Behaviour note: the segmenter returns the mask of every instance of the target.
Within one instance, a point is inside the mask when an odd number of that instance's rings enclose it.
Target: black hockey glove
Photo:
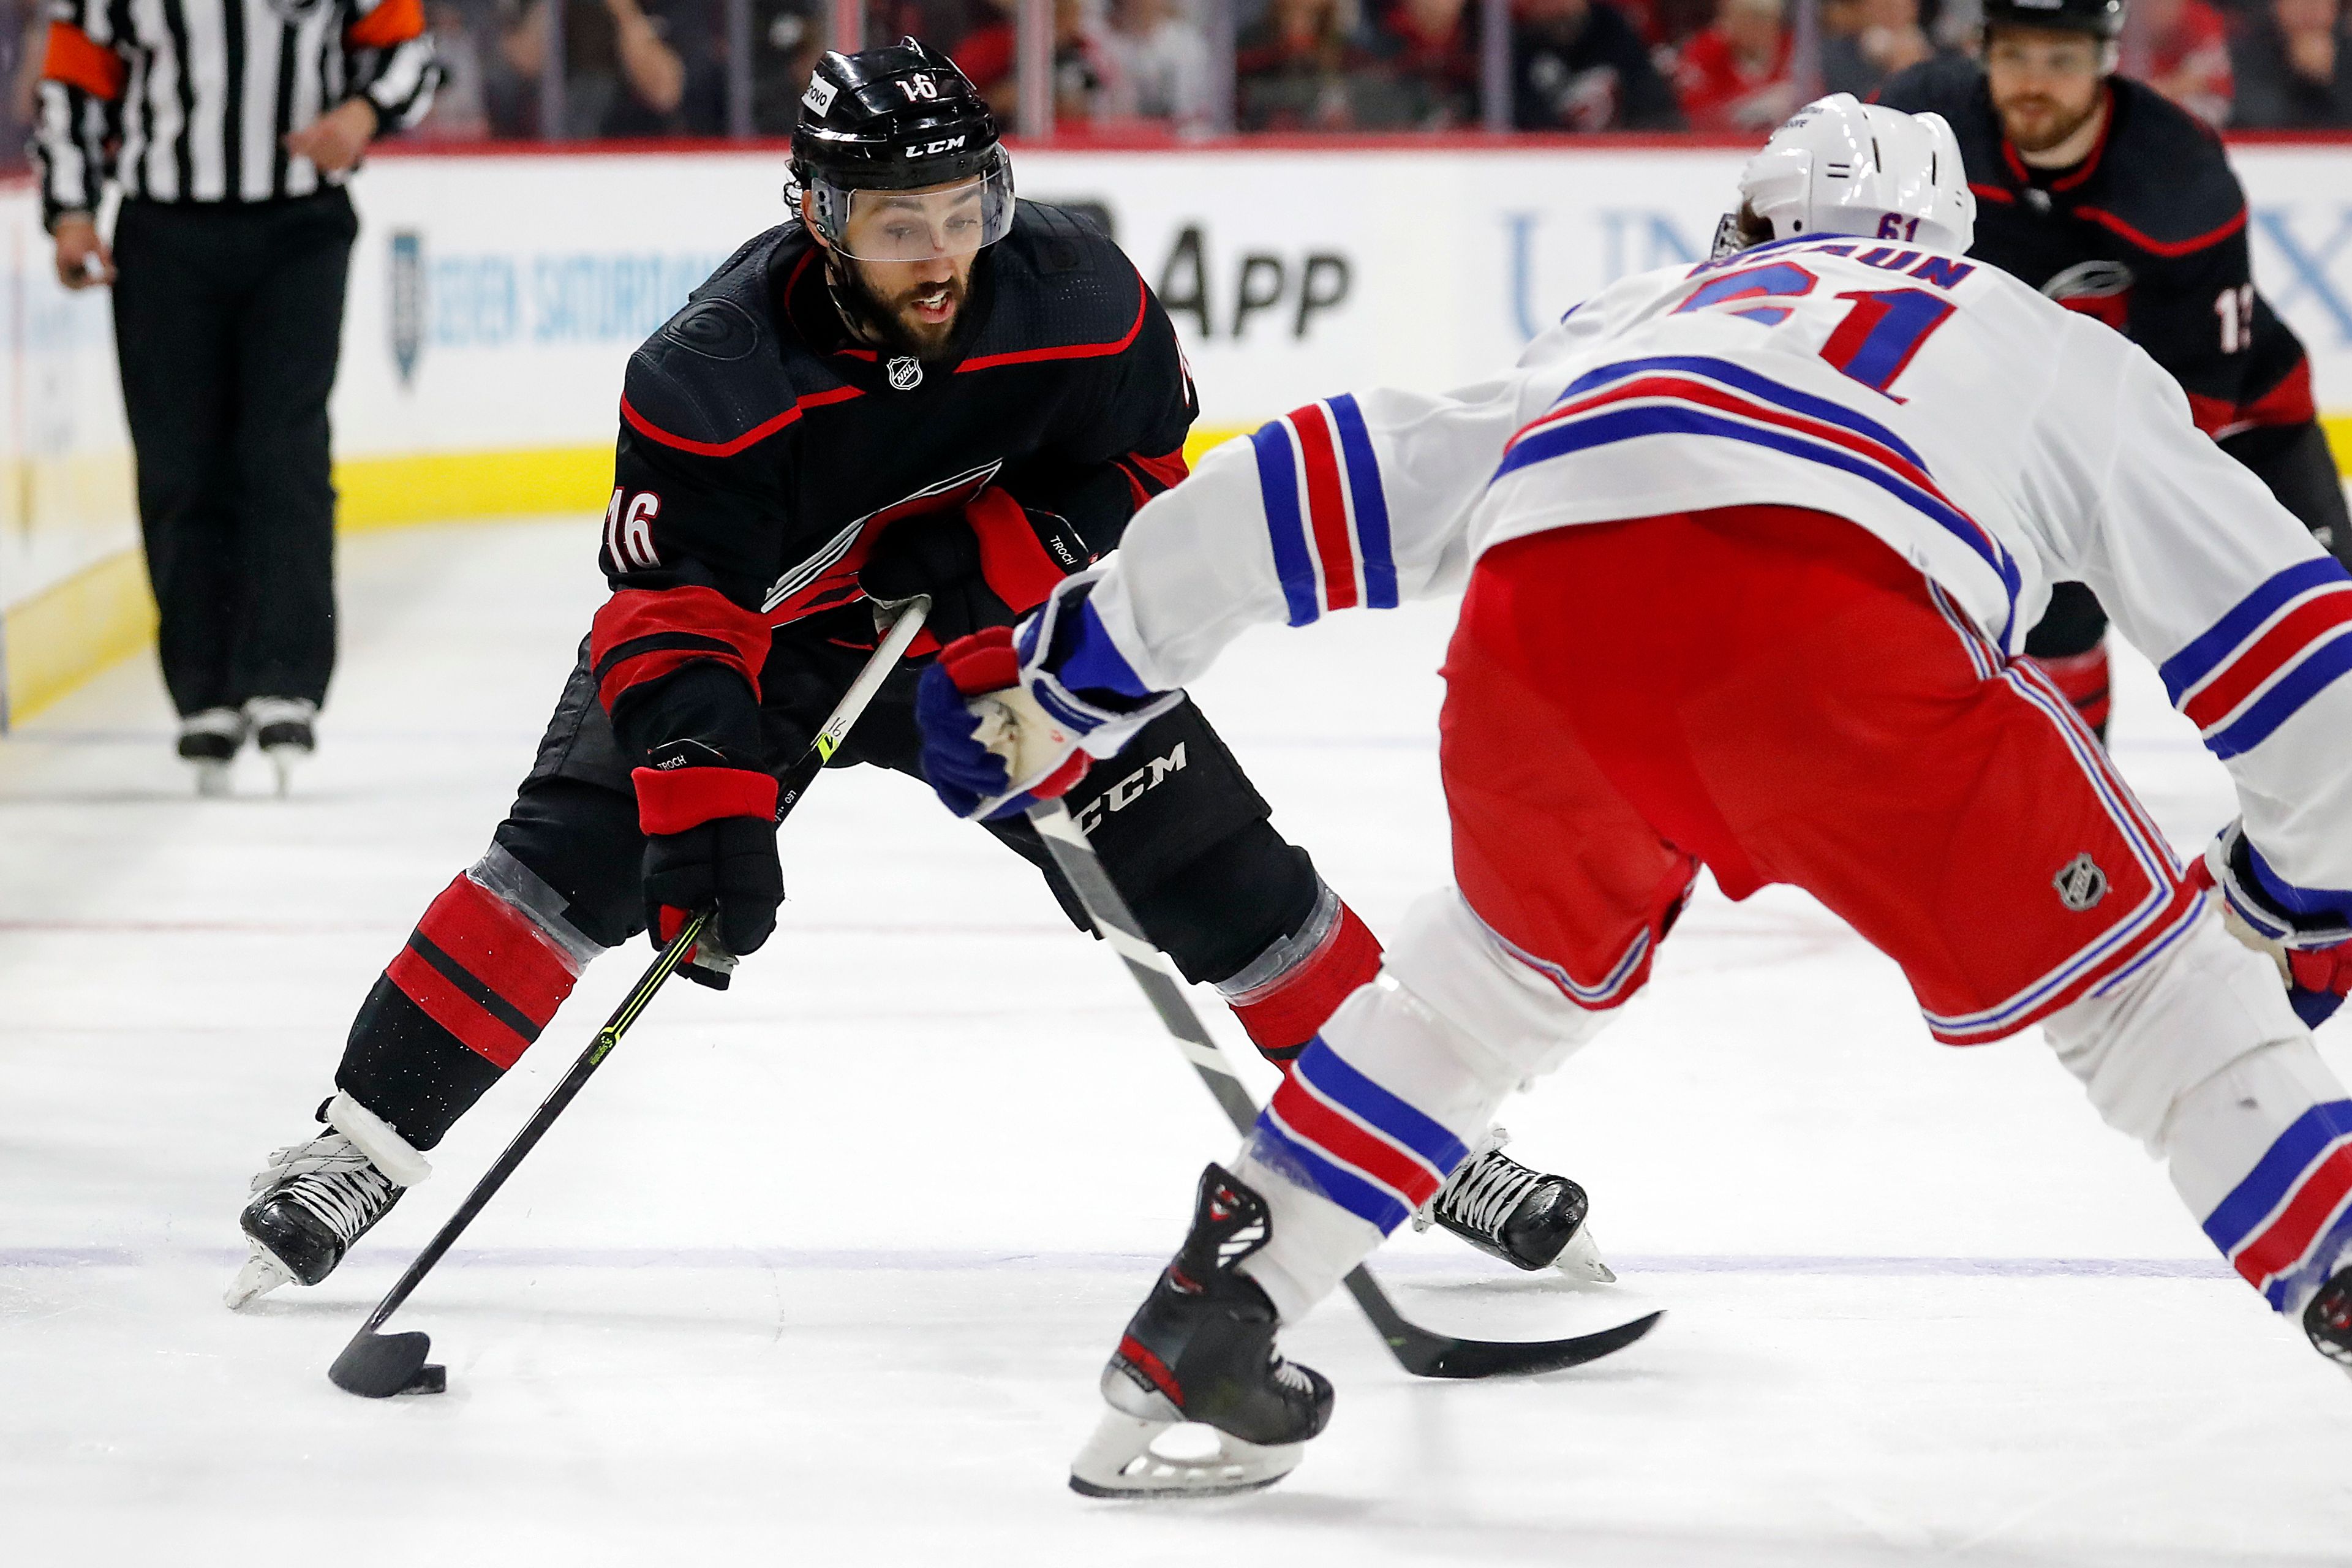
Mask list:
[[[942,646],[986,626],[1011,625],[1043,601],[1064,577],[1091,563],[1091,553],[1075,527],[1055,513],[1025,509],[1003,491],[991,489],[969,503],[961,513],[941,513],[903,520],[886,530],[861,570],[860,582],[870,597],[887,602],[929,594],[933,605],[925,626]]]
[[[717,989],[726,989],[734,957],[757,951],[772,932],[784,891],[776,842],[777,782],[764,771],[727,766],[720,753],[695,741],[667,744],[654,752],[655,766],[634,771],[642,829],[646,835],[642,882],[648,931],[656,947],[666,946],[695,910],[716,910],[706,937],[678,972],[688,978]]]

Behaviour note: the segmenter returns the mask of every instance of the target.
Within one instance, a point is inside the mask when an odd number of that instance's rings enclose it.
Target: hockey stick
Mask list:
[[[328,1370],[331,1382],[347,1392],[371,1398],[443,1392],[446,1384],[445,1367],[427,1363],[430,1338],[421,1331],[383,1335],[382,1324],[404,1303],[563,1111],[689,952],[709,918],[707,911],[695,913],[658,955],[557,1086],[371,1314]],[[930,605],[926,597],[881,607],[897,611],[879,644],[800,759],[779,776],[778,822],[797,804],[921,629]]]
[[[1113,947],[1183,1054],[1239,1133],[1247,1138],[1259,1111],[1220,1047],[1207,1033],[1165,956],[1149,941],[1087,840],[1058,798],[1030,806],[1027,816],[1104,939]],[[1539,1342],[1490,1342],[1439,1334],[1405,1320],[1368,1269],[1360,1265],[1343,1282],[1403,1369],[1417,1376],[1459,1379],[1546,1373],[1575,1366],[1611,1353],[1643,1337],[1664,1315],[1656,1311],[1611,1329],[1579,1336]]]

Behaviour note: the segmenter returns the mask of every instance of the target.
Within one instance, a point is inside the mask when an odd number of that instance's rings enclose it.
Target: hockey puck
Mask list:
[[[419,1368],[415,1376],[398,1392],[402,1394],[437,1394],[446,1391],[446,1367],[437,1363],[427,1363]]]

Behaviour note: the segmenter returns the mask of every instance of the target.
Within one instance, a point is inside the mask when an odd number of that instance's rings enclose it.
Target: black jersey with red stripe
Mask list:
[[[1024,200],[1008,236],[978,256],[956,337],[947,355],[926,362],[893,357],[855,339],[831,300],[822,253],[796,222],[747,242],[630,361],[623,394],[615,471],[600,558],[614,596],[599,614],[591,646],[602,692],[617,722],[668,686],[707,718],[715,699],[710,670],[730,670],[757,696],[761,661],[774,634],[872,640],[857,573],[884,529],[908,516],[967,508],[989,489],[1067,521],[1095,555],[1109,551],[1141,502],[1184,477],[1183,445],[1197,407],[1171,321],[1126,256],[1081,218]],[[656,743],[677,725],[624,724],[625,740]]]
[[[2104,134],[2083,163],[2064,170],[2030,169],[2004,135],[1981,67],[1964,59],[1939,58],[1902,72],[1884,85],[1875,100],[1901,110],[1940,112],[1957,132],[1978,208],[1972,255],[1989,261],[2068,306],[2126,332],[2180,383],[2200,427],[2217,437],[2257,426],[2300,424],[2313,418],[2309,370],[2302,345],[2252,283],[2246,198],[2217,136],[2204,123],[2141,83],[2116,76],[2107,83],[2109,112]]]

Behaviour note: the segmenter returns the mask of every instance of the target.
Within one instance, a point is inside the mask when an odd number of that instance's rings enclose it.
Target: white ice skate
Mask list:
[[[193,768],[199,795],[209,798],[224,797],[231,793],[231,775],[235,759],[249,731],[245,715],[235,709],[223,707],[205,710],[181,719],[176,745],[177,754]]]
[[[1113,1409],[1105,1411],[1097,1428],[1071,1463],[1070,1487],[1083,1495],[1106,1498],[1213,1497],[1267,1488],[1297,1467],[1305,1453],[1304,1442],[1259,1446],[1206,1426],[1143,1417]]]
[[[273,765],[278,797],[289,796],[295,767],[310,757],[316,749],[315,728],[317,704],[308,700],[266,697],[253,699],[246,704],[243,717],[251,727],[257,746]]]

